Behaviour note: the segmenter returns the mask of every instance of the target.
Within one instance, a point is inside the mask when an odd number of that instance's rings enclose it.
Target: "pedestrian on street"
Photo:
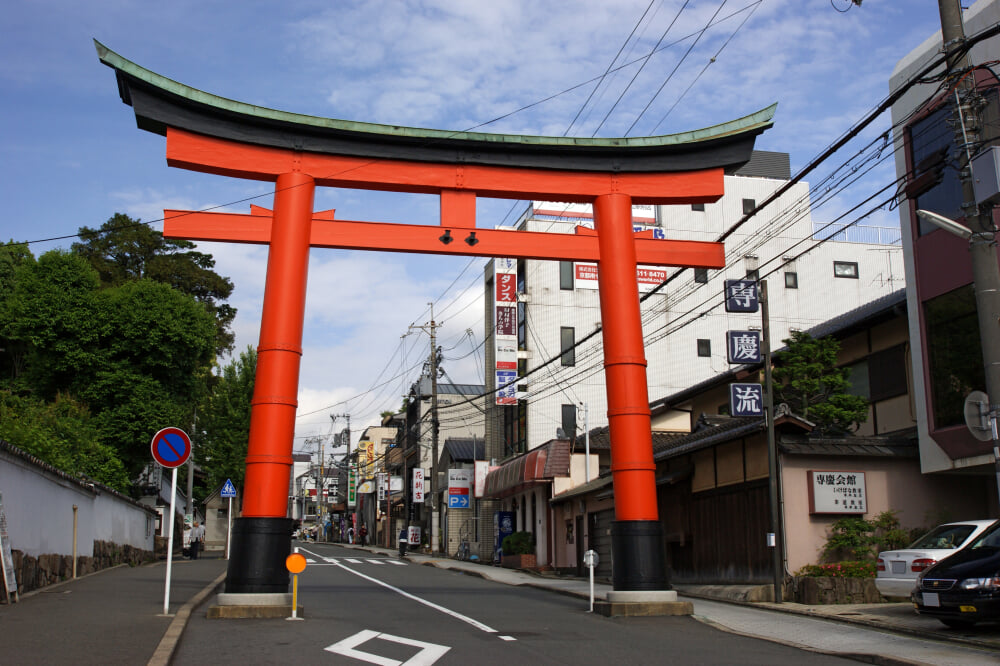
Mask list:
[[[348,527],[347,534],[348,543],[353,545],[354,541],[354,528],[352,527]]]
[[[366,543],[366,539],[368,531],[366,525],[362,524],[359,531],[360,539],[360,545],[365,547]]]
[[[203,544],[205,536],[205,528],[196,520],[191,531],[190,550],[192,560],[198,559],[198,554]]]
[[[399,550],[399,554],[400,558],[404,558],[406,555],[406,551],[408,543],[408,530],[405,525],[400,531],[398,539]]]

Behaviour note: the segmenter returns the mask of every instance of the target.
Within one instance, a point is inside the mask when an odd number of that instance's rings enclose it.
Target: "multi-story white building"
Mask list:
[[[728,369],[726,331],[761,330],[761,314],[728,314],[723,307],[724,280],[752,277],[767,281],[772,350],[779,348],[792,330],[804,330],[901,288],[905,284],[898,230],[813,227],[807,183],[797,183],[725,239],[727,266],[720,271],[641,266],[638,275],[646,350],[648,391],[651,400],[682,390]],[[503,457],[534,448],[556,437],[559,428],[569,436],[584,429],[585,412],[589,428],[607,425],[602,336],[597,330],[601,322],[595,264],[525,260],[516,262],[518,397],[507,395],[507,405],[492,405],[487,434],[488,455]],[[788,154],[755,152],[752,160],[734,174],[725,177],[725,196],[713,205],[634,206],[634,225],[664,239],[713,241],[791,179]],[[519,229],[572,234],[577,225],[594,225],[589,205],[533,202],[517,224]],[[494,343],[496,280],[492,264],[486,269],[487,375],[491,390],[496,388],[495,366],[498,352]]]

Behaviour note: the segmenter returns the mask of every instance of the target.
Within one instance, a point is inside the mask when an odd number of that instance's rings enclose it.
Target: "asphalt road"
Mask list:
[[[220,664],[233,663],[309,665],[314,664],[503,664],[507,665],[657,663],[706,664],[844,664],[856,662],[722,631],[689,617],[607,618],[589,613],[581,600],[548,591],[503,585],[472,576],[328,544],[310,544],[300,549],[310,562],[299,578],[299,604],[305,608],[302,620],[208,620],[202,611],[192,616],[174,658],[175,664]]]

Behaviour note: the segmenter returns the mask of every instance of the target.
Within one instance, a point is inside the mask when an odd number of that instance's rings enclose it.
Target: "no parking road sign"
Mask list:
[[[166,427],[155,434],[151,443],[151,451],[155,461],[162,466],[168,468],[175,468],[185,463],[191,455],[191,442],[189,437],[183,430],[173,427]]]

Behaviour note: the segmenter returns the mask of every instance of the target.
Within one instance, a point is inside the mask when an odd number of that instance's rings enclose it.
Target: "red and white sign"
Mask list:
[[[637,281],[640,292],[648,292],[662,283],[668,276],[667,270],[659,267],[643,266],[637,266]],[[587,263],[575,263],[575,287],[585,289],[598,289],[598,269],[597,264]]]
[[[413,503],[424,503],[424,470],[421,468],[413,468]]]
[[[191,454],[191,442],[188,434],[179,428],[171,427],[160,429],[153,437],[151,443],[151,451],[155,461],[165,468],[175,468],[185,463]]]
[[[474,497],[478,498],[482,498],[485,493],[486,478],[490,470],[489,462],[484,460],[476,460],[474,463]]]
[[[494,263],[495,301],[495,314],[494,343],[495,361],[494,376],[496,384],[495,405],[508,405],[517,404],[515,379],[517,368],[517,260],[510,258],[495,258]]]

